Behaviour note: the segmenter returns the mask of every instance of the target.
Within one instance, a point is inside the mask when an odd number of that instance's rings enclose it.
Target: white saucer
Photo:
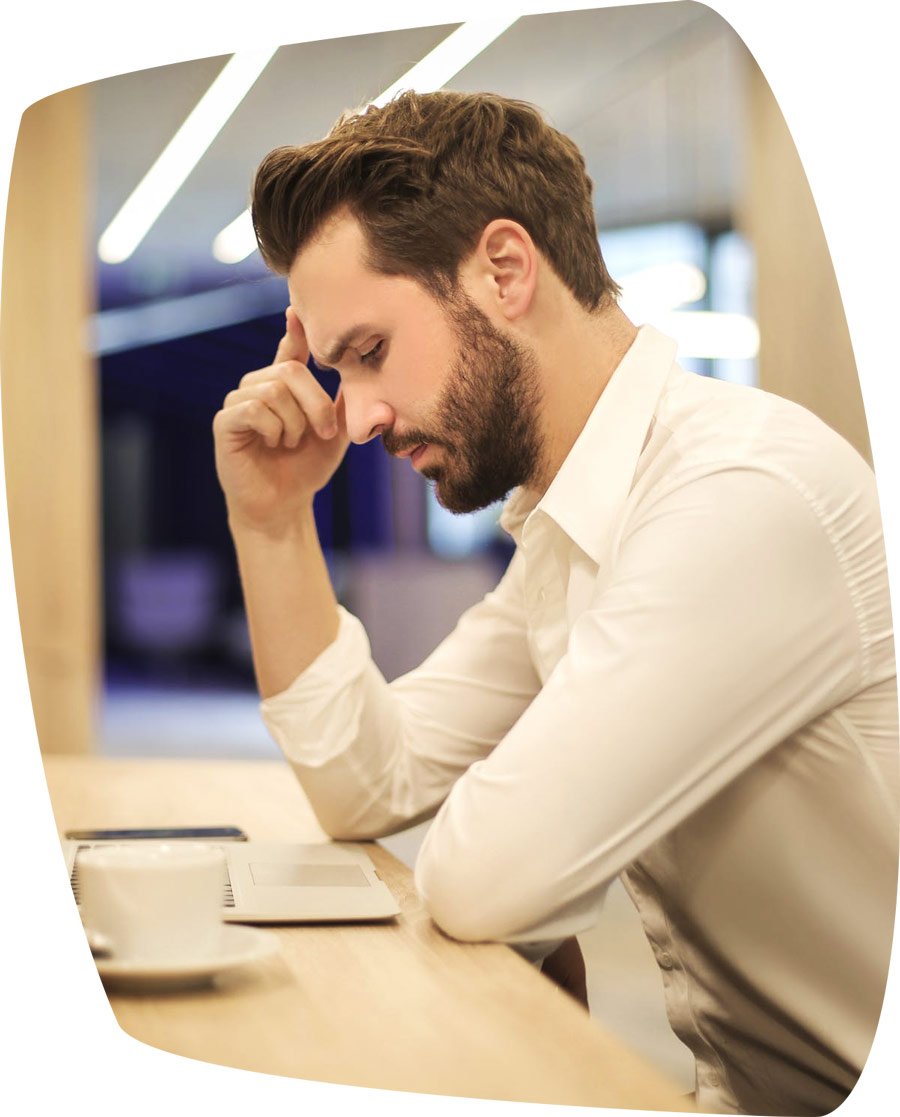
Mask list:
[[[106,985],[139,989],[179,988],[206,984],[219,974],[275,954],[279,948],[277,936],[270,932],[235,924],[223,924],[217,949],[204,957],[184,960],[150,961],[109,958],[96,958],[97,970]]]

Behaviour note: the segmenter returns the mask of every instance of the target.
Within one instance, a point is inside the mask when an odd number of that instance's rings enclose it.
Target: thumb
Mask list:
[[[293,309],[289,306],[285,312],[286,330],[277,348],[273,363],[289,360],[297,360],[306,365],[309,358],[309,350],[302,325]]]

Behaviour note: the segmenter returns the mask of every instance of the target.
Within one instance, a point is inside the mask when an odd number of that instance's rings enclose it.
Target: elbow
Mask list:
[[[509,840],[495,832],[464,835],[457,829],[446,825],[447,816],[436,818],[421,848],[415,866],[415,887],[430,918],[447,936],[463,942],[533,943],[561,939],[595,922],[601,910],[607,886],[614,873],[597,878],[596,867],[586,872],[584,866],[573,866],[564,851],[528,843],[521,833]]]
[[[493,920],[487,917],[483,906],[474,891],[416,871],[416,886],[426,911],[437,927],[446,935],[460,942],[477,942],[498,941]]]
[[[322,768],[302,767],[294,763],[293,770],[303,790],[306,800],[324,834],[334,841],[367,841],[383,837],[401,828],[403,822],[383,797],[373,793],[371,787],[345,787],[340,770],[336,775]]]
[[[327,836],[334,841],[346,841],[350,842],[371,841],[387,837],[415,826],[433,816],[434,810],[431,808],[416,815],[409,812],[395,810],[385,805],[373,805],[367,802],[361,805],[331,801],[312,805],[320,826]]]
[[[320,789],[314,788],[312,793],[304,786],[307,801],[323,833],[332,841],[363,841],[370,840],[383,836],[385,828],[377,823],[384,821],[373,816],[371,812],[360,809],[358,805],[340,798],[332,794],[316,794]]]
[[[354,817],[345,813],[333,812],[326,809],[314,810],[320,826],[329,839],[338,842],[352,842],[371,841],[385,836],[394,830],[384,819],[374,819],[370,816],[362,816]]]
[[[415,885],[426,911],[440,930],[453,939],[464,942],[509,942],[525,929],[521,910],[521,893],[516,894],[511,883],[514,877],[503,879],[485,865],[485,858],[436,859],[424,845],[415,867]]]

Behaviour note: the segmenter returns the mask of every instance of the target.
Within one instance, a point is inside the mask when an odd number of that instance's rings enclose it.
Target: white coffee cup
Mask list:
[[[187,962],[210,955],[220,939],[225,872],[223,851],[216,846],[185,842],[163,843],[156,842],[85,849],[76,856],[82,920],[93,949],[118,961],[155,962]]]

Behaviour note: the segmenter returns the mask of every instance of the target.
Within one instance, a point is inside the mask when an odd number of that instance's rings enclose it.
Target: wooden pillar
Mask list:
[[[93,307],[88,186],[88,91],[78,87],[39,101],[24,113],[15,153],[5,234],[0,322],[0,386],[11,545],[16,591],[28,678],[38,737],[44,752],[85,752],[94,750],[100,643],[98,484],[98,393],[95,363],[86,350],[87,318]]]
[[[739,207],[739,223],[754,245],[757,269],[756,310],[760,331],[760,387],[803,404],[846,438],[871,463],[871,450],[860,388],[846,320],[827,244],[807,179],[785,120],[762,72],[747,53],[746,82],[747,130],[747,171],[744,196]]]

